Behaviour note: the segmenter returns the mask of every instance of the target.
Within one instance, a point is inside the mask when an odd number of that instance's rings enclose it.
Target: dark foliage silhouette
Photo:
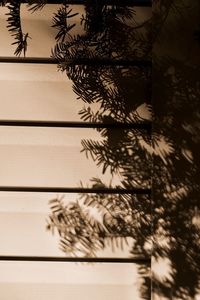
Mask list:
[[[17,45],[17,47],[14,54],[18,56],[20,56],[23,51],[24,56],[25,56],[27,49],[27,42],[29,37],[28,33],[23,33],[21,25],[20,8],[21,4],[20,1],[15,0],[11,0],[7,5],[7,6],[9,10],[7,22],[8,22],[8,26],[7,24],[8,30],[9,30],[16,41],[11,44],[13,45]]]
[[[199,162],[198,155],[200,119],[199,108],[199,64],[196,64],[196,59],[194,52],[197,45],[194,39],[194,34],[198,19],[196,12],[200,6],[196,1],[192,2],[186,1],[165,1],[161,6],[161,1],[157,1],[158,5],[155,14],[160,16],[160,20],[155,18],[155,28],[157,32],[154,47],[153,93],[154,121],[154,135],[153,142],[156,146],[159,136],[165,139],[166,156],[154,155],[153,198],[153,219],[154,245],[153,250],[154,264],[161,259],[167,259],[171,267],[169,276],[164,279],[160,280],[159,276],[153,276],[154,281],[153,288],[154,293],[172,299],[194,299],[199,290],[200,276],[199,262],[200,264],[200,242],[199,193]],[[177,40],[178,36],[181,31],[185,32],[184,40]],[[162,22],[162,29],[158,26]],[[181,51],[179,46],[181,42]]]
[[[150,34],[150,19],[145,24],[143,30],[145,36],[128,24],[133,16],[132,9],[116,7],[97,6],[86,6],[86,14],[83,19],[85,31],[84,35],[70,36],[64,42],[57,44],[52,53],[54,58],[58,60],[61,71],[66,72],[68,76],[73,82],[73,88],[79,99],[86,104],[80,112],[81,119],[85,121],[107,123],[142,123],[150,120],[151,110],[151,67],[132,67],[95,65],[78,65],[71,63],[79,58],[99,59],[144,59],[149,60],[151,55]],[[59,199],[55,199],[51,204],[52,213],[49,218],[48,229],[53,231],[57,227],[61,238],[60,243],[61,248],[65,253],[75,255],[98,255],[98,251],[111,244],[114,250],[117,246],[123,248],[131,238],[133,247],[130,256],[143,255],[148,258],[151,253],[150,247],[143,246],[151,243],[151,200],[149,196],[143,195],[116,195],[100,194],[92,194],[80,195],[80,199],[75,202],[65,206]],[[112,175],[121,174],[121,185],[115,188],[151,187],[151,140],[149,130],[117,129],[98,129],[103,139],[102,141],[82,140],[83,151],[88,158],[92,158],[104,173],[108,168]],[[143,283],[141,287],[141,295],[145,300],[150,298],[150,265],[143,265],[137,268],[143,277]],[[104,188],[108,187],[96,177],[91,182],[91,188],[98,187]],[[140,114],[137,109],[142,106],[146,107],[149,116]],[[68,209],[73,211],[72,217],[76,215],[76,220],[71,221]],[[98,104],[99,109],[94,111],[91,104]],[[120,28],[121,34],[116,34],[116,28]],[[96,210],[96,215],[91,211]],[[59,222],[60,214],[62,218]]]
[[[133,238],[141,234],[141,226],[143,229],[143,235],[142,239],[150,238],[150,229],[149,225],[150,219],[150,199],[146,196],[140,196],[112,194],[109,195],[105,194],[82,194],[78,200],[78,201],[65,205],[62,199],[54,199],[50,202],[52,211],[52,215],[50,216],[48,228],[52,230],[57,229],[61,238],[60,246],[63,251],[75,255],[96,256],[96,251],[104,249],[111,242],[112,248],[121,246],[123,248],[124,243],[128,243],[128,237]],[[103,183],[96,179],[93,187],[97,185],[97,181],[102,186],[106,187]],[[91,214],[94,207],[99,214],[98,216]],[[142,249],[139,251],[139,245],[137,245],[137,250],[135,254],[141,254]],[[142,206],[142,204],[146,206],[145,212]],[[137,212],[141,210],[141,214]],[[65,226],[67,222],[69,226]]]
[[[153,95],[154,119],[154,129],[152,139],[154,165],[153,170],[153,198],[152,202],[154,243],[153,248],[154,263],[167,260],[170,266],[169,274],[164,279],[154,272],[153,279],[153,295],[165,296],[169,299],[193,299],[198,292],[200,275],[199,266],[199,255],[200,251],[199,238],[199,206],[198,202],[199,182],[198,176],[199,164],[198,160],[199,126],[199,81],[197,80],[199,72],[199,66],[193,64],[189,59],[186,45],[185,53],[176,53],[176,47],[166,53],[162,48],[166,38],[172,36],[173,26],[179,27],[185,20],[185,8],[182,2],[167,1],[163,2],[155,1],[153,36],[154,50]],[[127,96],[126,92],[118,86],[119,95],[120,99],[107,92],[103,93],[102,87],[97,78],[101,78],[102,70],[95,74],[92,67],[74,67],[66,68],[61,65],[61,69],[65,70],[74,83],[74,90],[81,99],[88,103],[99,101],[103,109],[101,114],[93,114],[90,109],[85,109],[81,112],[83,119],[103,121],[103,117],[109,111],[108,116],[114,118],[111,120],[118,120],[119,116],[124,116],[123,122],[129,121],[134,123],[135,109],[141,104],[140,99],[148,99],[133,93],[131,97]],[[104,169],[107,165],[113,166],[115,162],[119,163],[120,158],[124,161],[125,153],[120,153],[119,157],[115,157],[116,149],[107,143],[103,145],[89,141],[83,141],[84,151],[89,152],[97,163],[104,165]],[[146,252],[145,245],[147,236],[142,236],[143,226],[136,238],[140,254]],[[187,19],[187,31],[188,37],[194,39],[195,23],[190,24]],[[141,175],[141,183],[144,178],[142,172],[135,168],[135,164],[131,164],[131,175],[137,170],[137,178]],[[108,75],[112,87],[123,81],[113,79],[115,78]],[[138,164],[142,165],[146,161],[139,149],[139,157]],[[135,99],[126,111],[127,99]],[[87,57],[96,57],[96,53],[92,52]],[[113,161],[106,158],[110,150],[111,156]],[[88,78],[94,78],[94,82],[89,82]],[[121,99],[126,99],[124,107]],[[133,75],[130,81],[134,82],[135,78]],[[107,106],[106,100],[112,104]],[[125,183],[130,184],[126,177]],[[191,14],[194,7],[190,7]],[[89,69],[90,76],[86,76]],[[73,53],[76,55],[76,47]],[[137,157],[136,152],[132,156]],[[108,100],[105,95],[109,95]]]

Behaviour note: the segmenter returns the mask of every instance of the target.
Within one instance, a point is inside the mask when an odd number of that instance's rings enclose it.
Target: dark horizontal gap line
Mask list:
[[[2,261],[22,261],[43,262],[76,262],[97,263],[129,263],[146,264],[150,264],[151,262],[151,258],[140,256],[132,258],[112,258],[104,257],[100,258],[94,257],[90,258],[80,257],[81,258],[75,257],[52,257],[32,256],[2,256],[1,254],[0,259]]]
[[[100,188],[75,188],[55,187],[31,187],[25,186],[27,187],[21,186],[0,186],[0,192],[27,192],[56,193],[91,193],[96,194],[94,193],[107,194],[146,194],[150,195],[151,193],[151,189],[149,188],[133,188],[129,189],[109,188],[104,189]]]
[[[148,60],[123,60],[103,59],[91,59],[87,58],[89,59],[77,59],[66,62],[69,66],[72,65],[81,65],[100,66],[104,66],[102,65],[109,66],[129,66],[146,67],[150,67],[152,66],[152,62]],[[57,64],[61,62],[56,59],[52,58],[40,57],[0,57],[0,63],[20,63],[41,64]]]
[[[150,131],[151,131],[151,122],[137,123],[107,123],[79,122],[75,122],[55,121],[46,121],[26,120],[0,120],[0,126],[5,126],[26,127],[41,127],[62,128],[103,128],[124,129],[144,129]]]
[[[101,0],[101,2],[99,3],[106,4],[115,5],[126,6],[130,6],[147,7],[151,7],[152,5],[152,1],[150,0]],[[71,5],[83,5],[87,2],[83,0],[68,0],[67,3]],[[56,1],[47,0],[47,4],[62,4],[63,2],[64,1],[54,0]],[[22,1],[22,3],[27,3],[27,1]]]

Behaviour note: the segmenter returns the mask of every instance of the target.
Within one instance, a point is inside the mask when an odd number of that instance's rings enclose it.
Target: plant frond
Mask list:
[[[30,11],[33,13],[39,10],[42,10],[47,3],[47,0],[28,0],[28,4],[29,10]]]
[[[21,25],[20,9],[21,5],[21,1],[14,0],[10,0],[7,6],[9,10],[9,13],[5,14],[8,15],[7,21],[8,23],[7,27],[9,31],[16,41],[11,44],[17,46],[15,52],[13,53],[17,56],[20,56],[22,53],[23,51],[24,56],[26,55],[28,38],[30,38],[29,34],[27,33],[23,33]]]
[[[68,11],[69,6],[65,4],[63,6],[58,9],[58,10],[54,15],[53,19],[53,23],[52,27],[54,27],[58,29],[58,32],[55,38],[57,42],[61,41],[62,43],[64,42],[67,35],[69,35],[69,33],[71,30],[71,29],[75,27],[75,23],[71,24],[68,23],[68,20],[78,15],[78,13],[72,13],[72,9],[69,9]]]

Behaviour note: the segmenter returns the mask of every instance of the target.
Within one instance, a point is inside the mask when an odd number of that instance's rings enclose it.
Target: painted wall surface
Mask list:
[[[103,176],[101,169],[96,167],[95,163],[87,159],[81,151],[81,138],[101,139],[95,130],[89,129],[48,129],[16,128],[0,127],[0,185],[79,186],[81,180],[85,185],[89,183],[90,177],[99,177],[107,183],[112,179],[114,185],[119,182],[119,176],[112,178],[109,171]],[[139,300],[139,284],[141,280],[137,273],[137,265],[99,264],[94,265],[49,263],[0,262],[0,300],[7,300],[48,300],[58,299],[83,300]],[[68,80],[66,75],[58,72],[55,65],[0,64],[0,88],[1,92],[0,103],[0,119],[46,120],[65,121],[81,121],[78,113],[84,106],[82,101],[78,100],[72,89],[72,83]],[[48,201],[58,195],[50,194],[0,193],[0,255],[7,255],[64,256],[58,246],[58,237],[52,235],[46,231],[46,218],[49,212]],[[55,42],[54,38],[56,33],[55,29],[51,27],[51,19],[57,6],[48,6],[32,15],[23,4],[22,6],[22,25],[25,32],[29,32],[30,37],[27,56],[34,57],[49,57]],[[0,23],[0,56],[13,56],[15,46],[10,46],[13,41],[6,28],[6,9],[1,8]],[[126,257],[130,254],[128,246],[124,251],[113,252],[108,248],[105,252],[99,253],[99,256],[107,256]],[[140,11],[141,20],[149,14],[149,9],[144,9]],[[83,30],[78,17],[75,31],[79,32]],[[66,202],[78,196],[70,194],[65,196]],[[74,10],[79,9],[80,14],[84,13],[83,8],[77,6]],[[140,108],[141,115],[144,110]],[[97,104],[94,109],[98,109]]]
[[[63,186],[67,185],[78,186],[81,178],[85,185],[92,176],[99,176],[107,182],[112,178],[108,171],[102,178],[101,170],[97,168],[93,162],[80,153],[82,137],[99,138],[93,130],[80,131],[70,130],[27,129],[7,128],[0,128],[0,185],[12,184],[39,185],[44,185],[48,186],[57,185]],[[139,284],[141,279],[138,275],[136,265],[88,265],[45,263],[46,264],[0,262],[0,299],[5,300],[12,299],[19,300],[36,299],[47,300],[56,299],[89,300],[93,299],[102,300],[139,300]],[[56,66],[46,65],[27,65],[1,64],[0,69],[0,119],[58,120],[80,121],[79,112],[83,106],[73,92],[71,83],[64,74],[57,72]],[[0,254],[47,255],[64,255],[59,251],[57,236],[52,237],[45,229],[46,223],[45,219],[49,212],[48,201],[57,195],[33,195],[1,193],[0,198]],[[55,6],[47,6],[44,10],[33,15],[23,6],[22,11],[22,21],[25,32],[29,32],[32,38],[29,42],[27,56],[40,56],[49,57],[55,43],[54,39],[56,32],[51,26],[51,20]],[[192,46],[193,33],[174,22],[169,36],[163,35],[163,41],[157,50],[164,56],[169,56],[174,53],[173,57],[192,63],[199,62],[199,46]],[[13,56],[14,48],[10,45],[13,41],[6,28],[6,21],[5,12],[2,8],[0,18],[0,38],[1,42],[0,51],[0,56]],[[169,259],[166,257],[152,263],[154,275],[161,282],[172,281],[172,269]],[[162,140],[154,151],[165,161],[163,153],[170,154],[173,150],[167,144],[166,140]],[[194,23],[198,17],[198,9],[195,14],[188,9],[184,20]],[[111,253],[109,249],[98,255],[128,256],[128,248],[122,253]],[[138,10],[140,18],[144,20],[149,14],[149,10]],[[163,296],[153,295],[154,300],[169,300]],[[185,34],[191,38],[188,42],[189,47],[185,47]],[[148,113],[142,106],[139,112],[147,117]],[[77,18],[77,31],[82,31],[81,26]],[[159,239],[159,243],[166,243],[166,239]],[[115,177],[112,182],[117,182],[120,177]],[[75,195],[68,195],[70,201]],[[200,299],[200,295],[196,295],[195,300]]]

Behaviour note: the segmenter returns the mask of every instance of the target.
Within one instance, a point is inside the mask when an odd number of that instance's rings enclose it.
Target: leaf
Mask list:
[[[12,45],[17,45],[17,47],[14,53],[14,55],[19,56],[22,54],[23,51],[24,56],[26,55],[27,47],[27,40],[29,37],[28,33],[24,34],[22,30],[21,23],[20,13],[21,1],[13,0],[11,0],[7,6],[9,10],[9,12],[5,15],[8,15],[7,22],[8,23],[7,27],[12,36],[14,36],[14,39],[16,39],[16,42],[13,42]]]
[[[32,12],[33,13],[39,10],[42,10],[47,3],[47,0],[37,0],[37,4],[35,0],[28,0],[28,10]]]

